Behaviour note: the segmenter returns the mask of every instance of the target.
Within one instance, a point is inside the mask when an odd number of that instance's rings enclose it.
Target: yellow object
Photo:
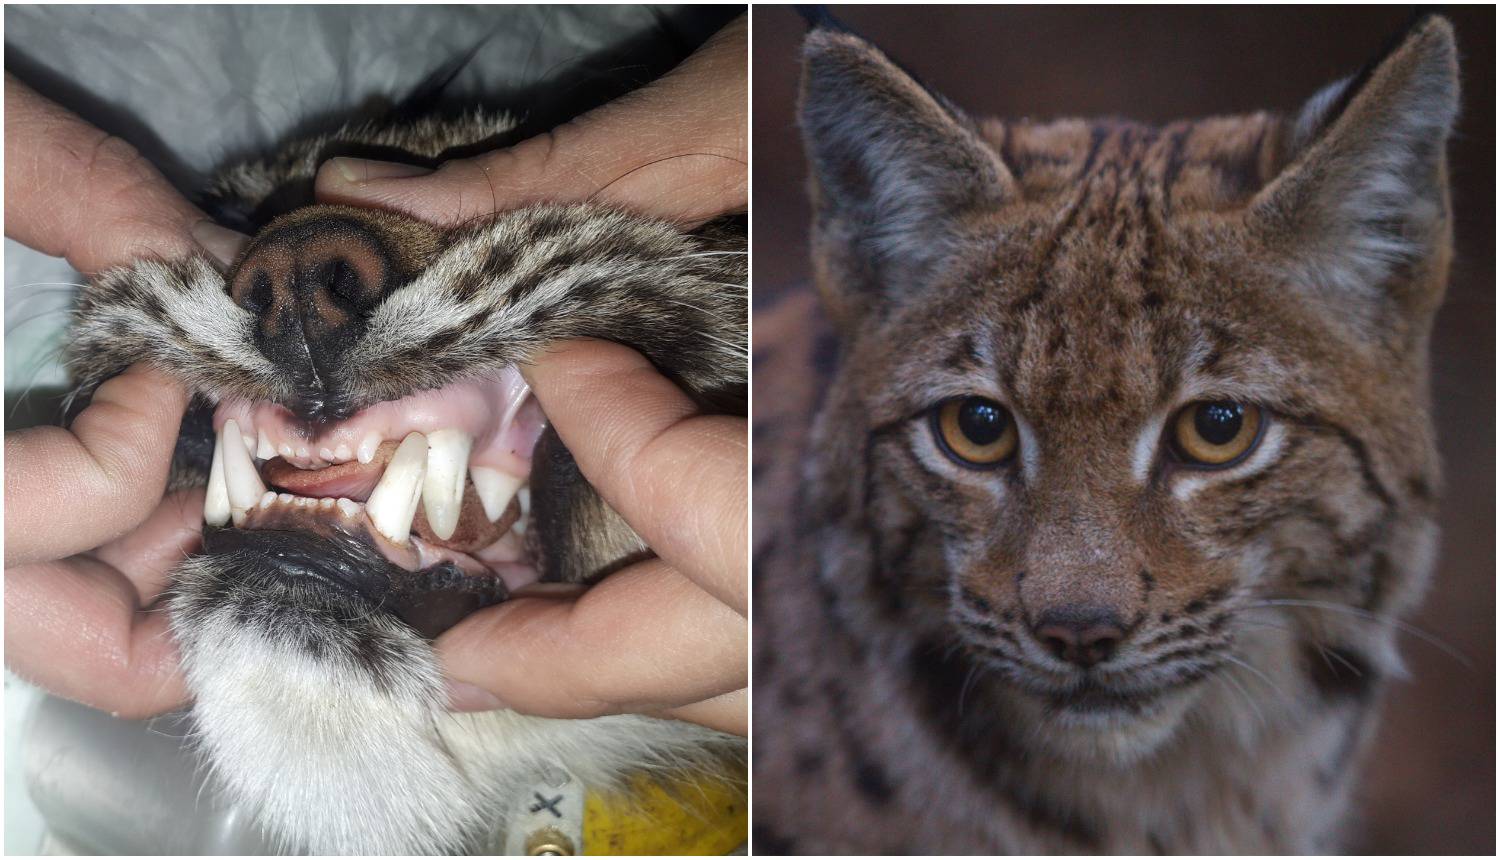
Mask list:
[[[619,795],[585,795],[582,835],[584,855],[723,855],[748,843],[748,809],[743,772],[739,780],[681,778],[665,780],[636,777],[626,792]]]

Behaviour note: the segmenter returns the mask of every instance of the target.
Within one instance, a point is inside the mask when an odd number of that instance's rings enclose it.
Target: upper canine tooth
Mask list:
[[[264,460],[274,459],[277,455],[276,449],[270,440],[263,428],[258,431],[258,444],[255,455],[257,459]]]
[[[487,467],[471,466],[469,471],[487,517],[492,522],[497,521],[504,513],[518,489],[524,482],[521,478]]]
[[[233,443],[243,438],[235,421],[231,419],[224,424],[220,447],[223,452],[223,467],[231,509],[245,510],[255,506],[266,491],[248,451],[243,445]]]
[[[224,461],[222,435],[216,439],[204,505],[204,518],[207,523],[216,526],[223,526],[230,521],[231,510],[227,486],[224,475]]]
[[[377,530],[388,539],[399,544],[406,543],[422,492],[428,452],[427,440],[420,432],[413,432],[405,437],[387,466],[383,475],[366,503],[367,514]]]
[[[465,489],[465,473],[473,438],[459,429],[442,429],[429,433],[426,438],[429,446],[425,479],[422,492],[423,505],[427,520],[438,537],[445,540],[453,536],[457,526]]]

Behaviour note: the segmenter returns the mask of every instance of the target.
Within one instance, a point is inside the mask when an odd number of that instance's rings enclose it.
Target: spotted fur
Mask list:
[[[239,550],[191,557],[174,573],[169,609],[194,703],[198,742],[221,785],[255,814],[280,847],[317,853],[418,854],[480,850],[504,830],[506,809],[526,786],[563,771],[596,791],[609,791],[640,772],[725,771],[743,754],[743,741],[685,723],[634,716],[552,721],[503,711],[466,715],[448,714],[446,692],[430,642],[392,614],[344,591],[290,582],[268,552]],[[388,213],[303,205],[327,138],[295,144],[277,157],[234,167],[213,186],[257,218],[329,233],[357,220],[395,246],[394,280],[344,351],[337,376],[322,381],[340,414],[529,360],[558,340],[588,336],[623,342],[646,355],[710,411],[744,414],[746,395],[746,256],[743,230],[732,218],[687,235],[670,225],[594,205],[541,206],[495,215],[443,231]],[[169,262],[148,260],[102,274],[83,291],[73,317],[67,360],[81,402],[102,382],[134,362],[150,363],[183,380],[195,395],[174,462],[174,486],[204,484],[212,445],[207,409],[227,397],[297,403],[299,379],[256,341],[257,315],[230,296],[240,264],[223,271],[204,256]],[[582,479],[555,433],[547,432],[546,478],[534,475],[537,559],[546,579],[589,580],[641,550],[640,540]],[[333,136],[337,142],[393,147],[428,158],[508,127],[505,119],[473,114],[451,123],[423,122],[408,127],[351,126]],[[342,563],[378,569],[386,563],[364,544],[324,542],[314,552],[350,554]]]
[[[1452,244],[1444,148],[1459,104],[1453,35],[1446,20],[1427,17],[1366,71],[1317,95],[1299,115],[1254,114],[1149,126],[1123,121],[976,121],[910,77],[865,40],[832,26],[814,29],[805,44],[800,117],[814,180],[813,262],[828,329],[809,329],[804,308],[758,317],[757,344],[803,336],[781,377],[826,378],[820,393],[777,404],[787,420],[799,407],[815,414],[810,430],[784,434],[758,414],[756,588],[755,851],[771,853],[1304,853],[1336,850],[1384,684],[1402,672],[1395,634],[1426,588],[1434,560],[1439,470],[1428,409],[1427,336],[1445,285]],[[1207,398],[1258,403],[1270,417],[1259,444],[1245,461],[1219,472],[1187,468],[1166,453],[1167,422],[1184,404]],[[993,471],[964,470],[941,452],[928,417],[938,402],[978,394],[1008,406],[1021,433],[1015,461]],[[1035,634],[1038,605],[1107,604],[1124,620],[1124,637],[1111,659],[1082,673],[1053,656]],[[779,391],[776,360],[757,361],[759,392]]]

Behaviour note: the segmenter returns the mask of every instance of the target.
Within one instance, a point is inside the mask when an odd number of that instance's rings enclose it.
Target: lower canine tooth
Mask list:
[[[223,457],[223,470],[227,488],[230,508],[244,510],[255,506],[266,491],[252,460],[249,451],[242,443],[243,438],[235,421],[231,419],[225,422],[219,447]]]
[[[336,502],[337,507],[344,516],[348,517],[352,517],[358,514],[361,508],[359,504],[347,498],[340,497]]]
[[[426,472],[422,493],[423,507],[428,521],[437,537],[445,540],[451,538],[456,530],[465,489],[465,470],[472,445],[472,438],[461,430],[444,429],[430,432],[426,437],[429,446]]]
[[[517,491],[524,482],[521,478],[487,467],[471,466],[469,471],[479,496],[487,518],[492,522],[497,521],[504,513]]]
[[[224,473],[222,443],[222,437],[216,440],[204,505],[204,518],[207,523],[216,526],[223,526],[230,521],[231,509]]]
[[[378,532],[395,543],[404,544],[408,539],[413,518],[421,496],[428,452],[427,440],[421,433],[412,432],[403,440],[387,466],[383,475],[366,503],[366,511]]]

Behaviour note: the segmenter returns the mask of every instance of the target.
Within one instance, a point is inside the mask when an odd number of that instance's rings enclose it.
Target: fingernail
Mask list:
[[[203,220],[195,223],[190,230],[193,239],[207,252],[227,268],[235,261],[245,244],[249,241],[249,237],[236,231],[223,227],[209,220]]]
[[[413,177],[433,173],[430,169],[414,165],[382,161],[343,157],[331,159],[333,165],[345,182],[354,183],[380,179]]]
[[[504,704],[491,693],[470,683],[448,679],[446,683],[449,701],[449,709],[456,712],[470,712],[495,710],[505,708]]]

